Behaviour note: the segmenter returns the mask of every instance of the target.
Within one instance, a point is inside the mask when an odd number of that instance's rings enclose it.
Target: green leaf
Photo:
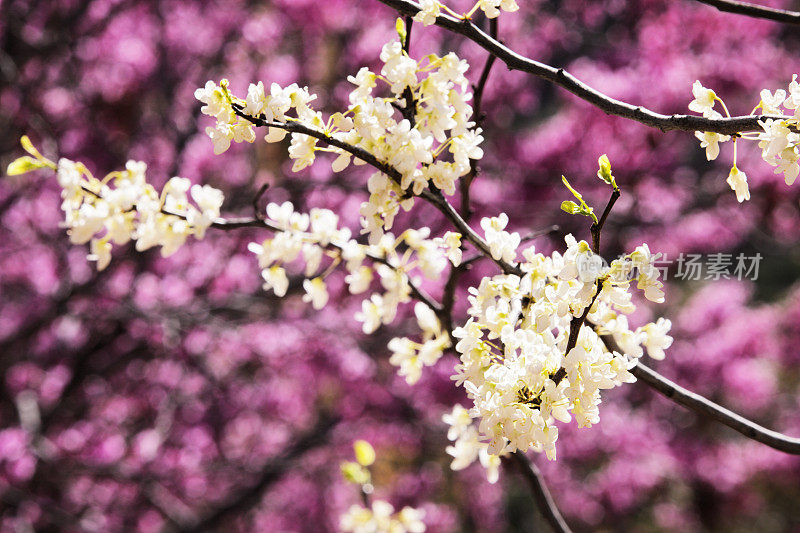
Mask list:
[[[599,168],[597,175],[601,180],[608,184],[617,189],[617,186],[613,175],[611,169],[610,161],[607,155],[603,154],[598,160],[598,164]]]
[[[39,160],[41,157],[41,155],[37,149],[33,145],[28,136],[25,135],[21,137],[20,142],[24,150]]]
[[[23,156],[10,163],[7,169],[7,175],[11,176],[23,174],[47,166],[42,162],[29,156]]]
[[[572,193],[575,197],[577,199],[582,202],[582,195],[571,186],[565,176],[562,175],[562,182]]]

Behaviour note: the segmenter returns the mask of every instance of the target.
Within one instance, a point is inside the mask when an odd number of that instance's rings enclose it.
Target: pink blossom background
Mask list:
[[[379,454],[374,470],[377,497],[425,509],[429,531],[527,531],[544,524],[523,482],[510,468],[491,486],[479,466],[451,473],[442,414],[464,398],[449,379],[455,358],[448,354],[412,388],[388,364],[387,339],[415,329],[407,308],[396,324],[365,337],[352,317],[361,299],[348,297],[340,275],[331,276],[332,304],[316,313],[301,302],[299,276],[283,300],[261,290],[259,271],[246,243],[267,237],[256,230],[211,235],[165,260],[155,251],[118,250],[108,270],[98,274],[60,228],[59,190],[51,174],[0,179],[0,531],[330,531],[359,495],[339,474],[339,462],[351,459],[353,439],[368,439]],[[349,90],[345,77],[364,65],[377,66],[380,47],[392,36],[396,14],[375,0],[187,1],[3,1],[0,5],[0,157],[3,167],[20,154],[18,138],[27,133],[47,156],[84,160],[96,175],[122,167],[128,158],[145,161],[155,184],[177,174],[225,190],[227,215],[251,215],[254,192],[268,182],[268,201],[292,200],[297,208],[333,207],[356,229],[358,204],[366,198],[363,170],[332,175],[323,155],[311,169],[292,174],[284,147],[257,142],[214,157],[193,91],[207,80],[227,77],[240,94],[250,81],[308,84],[326,111],[340,110]],[[724,145],[719,161],[709,164],[691,133],[660,131],[604,114],[555,86],[497,65],[485,93],[485,157],[472,194],[479,214],[509,213],[514,229],[524,232],[559,223],[560,232],[534,241],[543,250],[557,249],[568,232],[588,239],[586,223],[558,211],[563,173],[598,207],[608,194],[595,176],[597,156],[607,152],[624,193],[605,229],[604,247],[610,257],[644,242],[673,259],[680,253],[762,254],[759,281],[669,282],[666,306],[638,310],[635,322],[663,315],[673,320],[675,343],[657,369],[674,380],[773,429],[800,436],[800,195],[761,161],[755,145],[743,146],[739,165],[750,178],[752,201],[739,205],[725,181],[733,153]],[[641,383],[605,394],[600,424],[588,430],[562,425],[557,463],[534,456],[568,521],[577,531],[792,531],[800,527],[800,460],[760,445],[665,400]],[[784,88],[799,69],[800,35],[790,26],[723,13],[690,0],[583,1],[523,2],[521,12],[500,18],[500,36],[513,50],[566,69],[610,96],[662,112],[685,112],[696,78],[719,93],[734,114],[747,114],[758,101],[761,88]],[[486,53],[459,36],[414,24],[411,53],[417,57],[451,49],[468,59],[476,82]],[[412,215],[439,233],[447,227],[437,212],[421,207]],[[492,265],[480,265],[464,280],[458,309],[463,317],[465,288]]]

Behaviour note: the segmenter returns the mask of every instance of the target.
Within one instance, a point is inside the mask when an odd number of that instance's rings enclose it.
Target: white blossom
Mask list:
[[[688,108],[692,111],[701,113],[706,117],[710,117],[714,116],[716,112],[713,109],[717,96],[713,90],[704,87],[699,80],[698,80],[693,83],[692,91],[694,98],[689,104]]]
[[[310,302],[312,303],[312,307],[316,310],[322,309],[327,304],[329,297],[324,279],[317,277],[310,280],[308,279],[304,280],[303,286],[306,292],[306,293],[303,297],[303,301]]]
[[[420,11],[414,16],[414,20],[422,23],[426,26],[435,24],[436,19],[440,12],[441,4],[438,0],[420,0]]]
[[[718,157],[720,149],[718,143],[730,140],[730,136],[720,134],[713,132],[699,132],[699,131],[694,134],[701,142],[701,147],[706,149],[706,156],[709,161],[714,160]]]
[[[751,198],[750,196],[746,174],[734,166],[731,170],[727,179],[727,183],[730,185],[731,189],[735,191],[737,199],[740,203]]]

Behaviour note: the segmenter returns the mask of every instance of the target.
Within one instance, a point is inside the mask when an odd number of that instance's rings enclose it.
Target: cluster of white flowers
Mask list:
[[[407,506],[395,514],[394,507],[388,502],[381,500],[374,500],[369,508],[356,504],[352,505],[346,513],[340,519],[340,530],[349,533],[422,533],[427,529],[423,521],[425,511]]]
[[[95,179],[84,165],[62,158],[56,168],[58,181],[62,189],[62,208],[65,213],[65,222],[71,242],[78,244],[90,243],[89,259],[97,262],[97,270],[102,270],[110,263],[112,244],[121,245],[135,239],[137,250],[142,251],[153,246],[161,246],[161,252],[164,257],[174,254],[190,235],[202,240],[208,227],[218,218],[224,197],[221,191],[209,186],[192,185],[188,179],[173,176],[165,185],[160,195],[146,179],[144,162],[128,161],[125,170],[112,172],[101,180]],[[189,202],[190,195],[197,207]]]
[[[482,10],[487,18],[494,18],[498,17],[501,11],[510,12],[518,11],[519,7],[515,0],[478,0],[472,8],[466,13],[462,15],[454,12],[441,2],[437,0],[419,0],[420,10],[414,17],[414,20],[421,22],[426,26],[435,24],[437,18],[443,9],[449,12],[453,15],[459,18],[470,18],[478,9]]]
[[[444,238],[430,239],[430,230],[426,228],[407,230],[397,238],[390,233],[385,233],[376,245],[361,244],[351,237],[351,230],[338,227],[338,216],[330,210],[314,208],[307,214],[296,212],[290,201],[280,205],[273,203],[267,205],[265,222],[276,231],[274,236],[259,243],[251,243],[247,248],[257,255],[263,278],[265,290],[273,290],[278,297],[286,294],[289,283],[285,265],[301,258],[305,262],[304,277],[305,301],[309,301],[316,310],[325,306],[329,298],[324,277],[342,262],[348,273],[345,280],[352,295],[368,292],[374,279],[379,279],[382,291],[373,293],[362,302],[362,310],[355,315],[365,333],[372,333],[382,324],[388,324],[395,319],[399,304],[410,302],[412,298],[411,283],[420,284],[419,276],[411,276],[416,270],[429,279],[439,279],[447,264],[446,254],[451,254],[453,241],[459,241],[460,235],[452,232]],[[422,343],[404,337],[392,339],[388,346],[392,352],[391,363],[399,368],[399,372],[411,385],[418,381],[423,366],[433,365],[450,345],[449,335],[443,330],[434,310],[419,301],[415,307],[416,318],[422,333]],[[330,265],[320,274],[322,259],[326,256],[331,258]]]
[[[462,470],[478,459],[486,471],[488,481],[493,484],[499,479],[500,456],[490,454],[488,450],[488,443],[481,440],[477,427],[473,423],[473,418],[468,410],[460,405],[456,405],[451,412],[443,415],[442,420],[450,426],[448,430],[448,439],[455,442],[446,448],[446,452],[454,458],[451,464],[451,469],[455,471]]]
[[[759,104],[753,109],[752,114],[760,109],[762,115],[773,115],[785,117],[781,119],[765,119],[758,122],[764,131],[757,134],[740,134],[733,139],[735,144],[738,139],[756,140],[762,151],[762,158],[775,169],[776,174],[782,173],[787,185],[792,185],[800,173],[800,88],[795,74],[787,90],[780,89],[773,92],[766,89],[761,91]],[[689,105],[689,109],[709,118],[721,118],[722,114],[714,109],[716,102],[720,102],[725,115],[730,116],[724,103],[713,90],[703,87],[699,80],[692,85],[694,98]],[[734,163],[727,179],[728,184],[735,192],[739,203],[750,199],[747,175],[736,166],[736,152],[734,148]],[[720,152],[719,143],[731,140],[731,136],[710,132],[698,132],[694,133],[701,142],[701,147],[705,148],[708,161],[716,159]]]
[[[470,317],[465,325],[454,330],[461,361],[452,379],[463,386],[475,405],[468,415],[479,420],[479,440],[488,441],[488,454],[495,455],[516,450],[544,450],[550,459],[555,459],[555,444],[558,434],[554,420],[569,422],[573,415],[581,428],[599,422],[600,391],[635,380],[629,372],[646,347],[651,357],[662,358],[672,339],[667,334],[671,324],[665,319],[631,331],[626,315],[634,310],[629,289],[634,279],[647,299],[663,303],[664,296],[658,270],[653,264],[659,255],[652,255],[645,244],[606,267],[585,241],[577,242],[571,235],[566,238],[567,250],[563,256],[556,251],[548,258],[531,247],[523,251],[522,275],[499,275],[482,279],[479,287],[470,289]],[[457,444],[448,451],[456,456],[455,465],[460,466],[473,460],[478,453],[469,433],[458,432]],[[572,323],[580,318],[588,307],[587,320],[598,329],[586,326],[579,330],[574,346],[567,352]],[[599,335],[612,336],[624,353],[609,351]]]
[[[422,302],[418,302],[414,308],[417,322],[422,333],[422,343],[416,342],[406,337],[395,337],[387,344],[392,353],[390,364],[399,367],[398,374],[404,377],[409,385],[413,385],[419,380],[423,366],[432,366],[440,359],[444,351],[451,346],[449,335],[443,331],[439,320],[433,310]]]
[[[366,151],[378,161],[396,170],[402,177],[398,182],[379,170],[368,181],[370,199],[361,206],[363,233],[369,233],[372,244],[379,242],[384,230],[389,230],[400,208],[411,209],[413,197],[432,185],[449,195],[455,193],[455,180],[470,172],[470,160],[483,157],[481,131],[472,120],[471,95],[465,73],[469,66],[452,52],[441,58],[431,53],[420,62],[408,56],[398,39],[384,45],[380,57],[384,64],[379,75],[365,67],[347,79],[356,86],[349,96],[350,105],[344,113],[335,113],[327,121],[308,105],[317,97],[295,84],[284,89],[273,83],[268,95],[262,82],[250,85],[246,99],[237,98],[230,93],[226,79],[217,86],[212,80],[194,94],[204,103],[203,112],[216,118],[217,125],[206,130],[214,143],[216,154],[226,150],[232,141],[254,141],[253,124],[237,113],[273,124],[266,138],[268,142],[280,141],[292,125],[298,124],[355,149]],[[327,151],[336,156],[332,163],[333,171],[342,171],[353,158],[355,164],[364,164],[347,149],[335,146],[320,147],[316,137],[294,131],[289,152],[290,158],[294,160],[293,170],[297,171],[313,163],[318,151]],[[389,94],[385,97],[372,95],[379,81],[384,82]]]
[[[516,232],[508,232],[504,230],[509,220],[505,212],[496,217],[486,218],[481,219],[481,226],[484,231],[486,242],[489,246],[492,258],[497,261],[502,260],[508,263],[515,260],[518,248],[521,242],[521,236]]]

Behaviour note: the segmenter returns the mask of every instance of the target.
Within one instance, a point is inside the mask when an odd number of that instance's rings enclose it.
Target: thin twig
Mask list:
[[[602,282],[599,278],[596,282],[595,292],[589,304],[584,309],[583,313],[579,316],[573,316],[570,322],[569,334],[566,348],[564,352],[566,356],[577,344],[581,327],[583,326],[591,309],[599,295],[602,288]],[[567,375],[567,370],[563,366],[556,371],[551,379],[555,384],[559,384],[562,379]]]
[[[749,131],[761,131],[760,123],[768,119],[784,120],[789,117],[767,115],[753,116],[738,116],[727,118],[707,118],[700,116],[677,114],[667,115],[655,112],[642,106],[638,106],[614,99],[587,85],[563,69],[546,64],[518,54],[484,32],[469,20],[457,19],[447,14],[439,14],[435,24],[466,37],[494,55],[510,69],[529,73],[558,85],[609,114],[637,121],[648,126],[657,128],[665,132],[671,130],[716,132],[729,135]],[[418,4],[409,0],[379,0],[384,4],[404,14],[414,15],[421,10]]]
[[[528,484],[530,488],[539,510],[552,528],[559,533],[569,533],[571,530],[560,513],[556,504],[544,481],[540,471],[524,453],[517,451],[510,455],[511,459],[518,465],[520,471]]]
[[[473,86],[473,91],[474,95],[473,102],[473,106],[476,127],[480,127],[486,118],[482,110],[483,95],[492,67],[496,60],[496,56],[489,54],[487,58],[477,84]],[[474,180],[477,176],[479,172],[477,160],[470,160],[470,172],[460,180],[461,212],[464,219],[468,223],[473,213],[470,197],[470,189]],[[498,35],[498,18],[490,19],[490,35],[496,39]]]
[[[570,322],[570,327],[567,345],[564,354],[568,354],[577,344],[581,327],[583,326],[590,311],[602,289],[602,282],[599,278],[596,282],[595,292],[590,302],[584,309],[583,313],[579,316],[573,316]],[[592,250],[595,254],[600,255],[600,236],[604,225],[614,205],[621,194],[619,189],[615,187],[601,217],[597,223],[593,223],[590,228],[593,243]],[[562,366],[551,379],[557,384],[566,376],[566,370]]]
[[[560,231],[560,225],[555,224],[545,228],[533,231],[521,237],[521,242],[527,242],[535,239],[539,237]]]
[[[621,194],[620,190],[618,188],[614,188],[611,196],[598,222],[593,224],[590,229],[593,243],[592,248],[594,253],[600,255],[600,238],[603,227],[614,205]]]
[[[212,228],[223,230],[230,230],[248,227],[264,228],[276,232],[283,232],[284,230],[267,221],[254,218],[241,217],[243,218],[217,218],[211,225]],[[424,303],[438,315],[442,310],[442,305],[435,300],[408,278],[407,282],[412,293],[416,298]],[[387,258],[371,253],[366,253],[366,256],[373,261],[394,268],[396,267],[390,263]],[[341,251],[342,247],[338,244],[331,242],[325,248]],[[169,213],[169,214],[183,218],[175,213]]]
[[[405,103],[405,107],[398,107],[401,113],[410,123],[412,128],[416,125],[416,115],[417,105],[412,88],[410,86],[406,86],[403,92]],[[413,16],[405,16],[405,24],[406,36],[403,45],[403,49],[407,55],[410,55],[411,33],[413,22]]]
[[[306,126],[297,122],[287,122],[285,123],[266,120],[263,116],[259,117],[255,117],[244,113],[241,106],[235,104],[231,107],[236,115],[246,120],[259,127],[270,127],[282,129],[289,132],[304,134],[316,138],[330,145],[344,150],[388,175],[390,178],[399,183],[402,178],[402,174],[396,169],[387,163],[380,160],[365,149],[355,146],[335,138],[325,133]]]
[[[788,24],[800,24],[800,12],[791,11],[779,9],[732,0],[696,0],[699,2],[714,7],[720,11],[725,12],[744,15],[756,18],[762,18]]]
[[[522,276],[523,273],[519,266],[505,261],[502,258],[496,259],[492,256],[490,248],[487,242],[477,234],[440,192],[427,190],[423,192],[422,197],[429,201],[443,213],[465,238],[471,242],[480,252],[494,261],[502,269],[504,273]]]
[[[469,263],[462,263],[455,267],[451,268],[449,276],[444,289],[442,300],[445,318],[451,331],[453,323],[452,313],[455,302],[455,291],[460,277],[469,267]],[[467,225],[474,213],[470,196],[470,189],[480,170],[477,160],[472,159],[470,163],[470,171],[459,180],[460,202],[461,216]],[[486,116],[482,113],[482,103],[483,95],[492,67],[496,60],[495,55],[489,54],[487,58],[478,81],[473,87],[473,97],[475,128],[480,128]],[[498,25],[497,18],[490,19],[490,34],[496,39],[498,34]]]
[[[474,90],[474,115],[478,121],[483,120],[482,105],[482,101],[483,95],[492,67],[497,59],[495,55],[489,54],[485,63],[478,82],[473,88]],[[489,19],[489,34],[493,39],[497,39],[498,35],[498,18]]]
[[[252,203],[254,211],[254,215],[256,219],[260,220],[264,220],[265,216],[263,212],[259,207],[259,202],[269,187],[269,183],[264,183],[259,189],[256,195],[255,195]]]

